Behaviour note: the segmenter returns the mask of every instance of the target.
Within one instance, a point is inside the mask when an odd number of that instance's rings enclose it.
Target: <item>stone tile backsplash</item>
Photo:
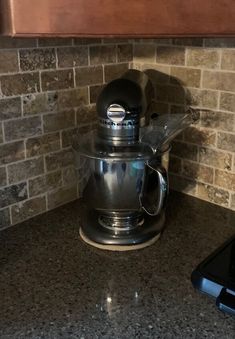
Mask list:
[[[93,127],[96,122],[95,103],[104,84],[119,76],[129,68],[135,68],[146,71],[155,84],[156,96],[153,106],[156,113],[172,113],[183,112],[188,104],[200,110],[200,122],[179,136],[172,146],[170,169],[170,183],[173,188],[231,209],[235,209],[235,49],[235,39],[204,39],[200,38],[174,39],[69,39],[50,38],[40,39],[15,39],[0,37],[0,229],[15,224],[70,201],[78,197],[78,187],[71,148],[72,137],[79,132],[86,131]]]
[[[133,59],[133,44],[127,40],[76,39],[15,39],[0,37],[0,229],[29,218],[77,198],[78,196],[77,179],[71,147],[72,137],[80,131],[90,129],[96,122],[96,117],[94,104],[104,83],[120,75],[128,69]]]
[[[136,39],[133,44],[133,68],[143,70],[150,75],[155,86],[156,94],[156,101],[154,105],[156,113],[173,113],[184,112],[189,105],[198,110],[200,118],[197,124],[189,128],[174,141],[172,146],[170,168],[170,186],[175,189],[225,207],[235,210],[235,101],[235,38],[217,38],[213,39],[191,38],[185,39]]]

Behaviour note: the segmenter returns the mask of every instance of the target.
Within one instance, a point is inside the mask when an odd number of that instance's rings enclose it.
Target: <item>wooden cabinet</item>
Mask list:
[[[86,37],[109,36],[147,37],[160,36],[235,36],[235,0],[0,0],[1,30],[3,34],[14,36],[77,36]]]

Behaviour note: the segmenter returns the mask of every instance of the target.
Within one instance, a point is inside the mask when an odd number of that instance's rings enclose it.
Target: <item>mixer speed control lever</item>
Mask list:
[[[112,122],[119,123],[123,121],[125,117],[127,112],[126,111],[121,105],[117,104],[112,104],[108,107],[107,111],[107,115],[108,117]]]

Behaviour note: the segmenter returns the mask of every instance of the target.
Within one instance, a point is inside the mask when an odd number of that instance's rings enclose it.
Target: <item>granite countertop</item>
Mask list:
[[[79,239],[79,205],[77,201],[11,228],[5,230],[0,233],[0,338],[55,338],[210,338],[235,338],[235,322],[233,317],[225,315],[216,309],[214,300],[194,290],[190,281],[191,272],[201,260],[225,240],[235,233],[235,213],[230,211],[179,193],[171,193],[169,200],[166,227],[161,239],[151,247],[136,251],[116,253],[103,251],[90,247]]]

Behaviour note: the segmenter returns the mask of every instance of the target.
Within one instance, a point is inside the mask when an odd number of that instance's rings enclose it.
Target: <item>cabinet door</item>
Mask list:
[[[1,21],[2,33],[14,36],[80,36],[85,37],[94,36],[127,36],[132,37],[139,36],[212,36],[235,35],[235,0],[0,0]]]

